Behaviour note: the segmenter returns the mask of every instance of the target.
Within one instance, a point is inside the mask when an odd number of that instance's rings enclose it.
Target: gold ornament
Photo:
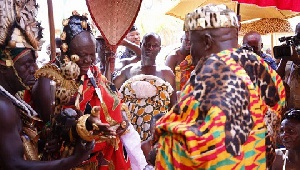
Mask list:
[[[64,55],[63,61],[65,62],[65,63],[70,61],[69,57],[67,56],[69,55]]]
[[[94,135],[93,137],[92,132],[88,131],[86,128],[86,122],[90,115],[86,114],[88,115],[85,115],[81,116],[78,120],[78,122],[76,126],[76,130],[78,134],[82,139],[90,142],[94,140]]]
[[[61,47],[63,52],[65,52],[63,53],[67,52],[68,48],[68,45],[65,43],[63,43]]]
[[[71,61],[74,62],[80,61],[79,60],[79,56],[77,55],[71,55]]]
[[[65,40],[66,38],[66,32],[63,31],[60,36],[61,40]]]
[[[82,21],[81,24],[81,25],[83,29],[87,29],[87,22],[86,21]]]
[[[7,67],[13,66],[13,60],[9,59],[7,59],[6,62],[6,66],[9,66]]]
[[[69,19],[63,19],[62,24],[63,26],[67,26],[69,22]]]
[[[10,40],[8,44],[9,47],[12,48],[16,48],[16,41],[14,40]]]

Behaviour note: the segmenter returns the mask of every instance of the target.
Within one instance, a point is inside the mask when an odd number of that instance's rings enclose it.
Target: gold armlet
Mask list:
[[[86,128],[86,121],[89,117],[91,115],[85,115],[81,116],[78,120],[78,122],[76,126],[76,130],[78,134],[82,139],[90,142],[91,141],[96,137],[93,134],[92,136],[92,131],[88,131]]]

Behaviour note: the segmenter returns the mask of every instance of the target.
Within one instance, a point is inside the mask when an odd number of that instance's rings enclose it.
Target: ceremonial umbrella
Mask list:
[[[126,35],[134,23],[139,11],[141,6],[142,0],[86,0],[86,2],[88,9],[95,24],[101,33],[102,36],[105,40],[108,46],[114,52],[121,41]]]
[[[280,10],[277,8],[273,6],[267,7],[260,7],[256,5],[250,4],[241,3],[241,4],[235,1],[229,0],[180,0],[177,5],[176,5],[165,14],[170,15],[179,18],[184,19],[186,14],[189,12],[193,11],[195,8],[209,4],[224,4],[241,16],[241,21],[252,20],[250,19],[261,18],[276,18],[285,19],[299,15],[299,13],[290,11],[291,10]]]

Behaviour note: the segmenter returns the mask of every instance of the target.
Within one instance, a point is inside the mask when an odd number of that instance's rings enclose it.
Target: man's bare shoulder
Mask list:
[[[1,95],[0,96],[0,112],[1,122],[0,120],[1,124],[0,126],[1,128],[3,124],[4,125],[7,126],[5,125],[12,123],[12,121],[15,123],[14,121],[16,117],[17,112],[16,111],[16,107],[8,98]]]
[[[166,56],[166,61],[169,60],[173,59],[172,60],[174,59],[177,60],[179,55],[178,56],[179,49],[177,48],[173,50]]]
[[[136,69],[137,65],[137,63],[133,63],[129,64],[120,69],[117,74],[115,78],[113,79],[117,79],[117,77],[124,76],[125,76],[127,79],[129,75],[130,77],[130,73],[131,71]]]
[[[161,73],[170,74],[174,74],[172,70],[169,66],[164,65],[160,64],[162,65],[157,65],[156,68],[157,70],[163,72]]]

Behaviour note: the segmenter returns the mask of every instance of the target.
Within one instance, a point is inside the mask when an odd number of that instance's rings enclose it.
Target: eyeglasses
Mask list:
[[[143,46],[150,49],[152,46],[152,49],[158,49],[160,46],[161,45],[148,43],[147,44],[143,43]]]

